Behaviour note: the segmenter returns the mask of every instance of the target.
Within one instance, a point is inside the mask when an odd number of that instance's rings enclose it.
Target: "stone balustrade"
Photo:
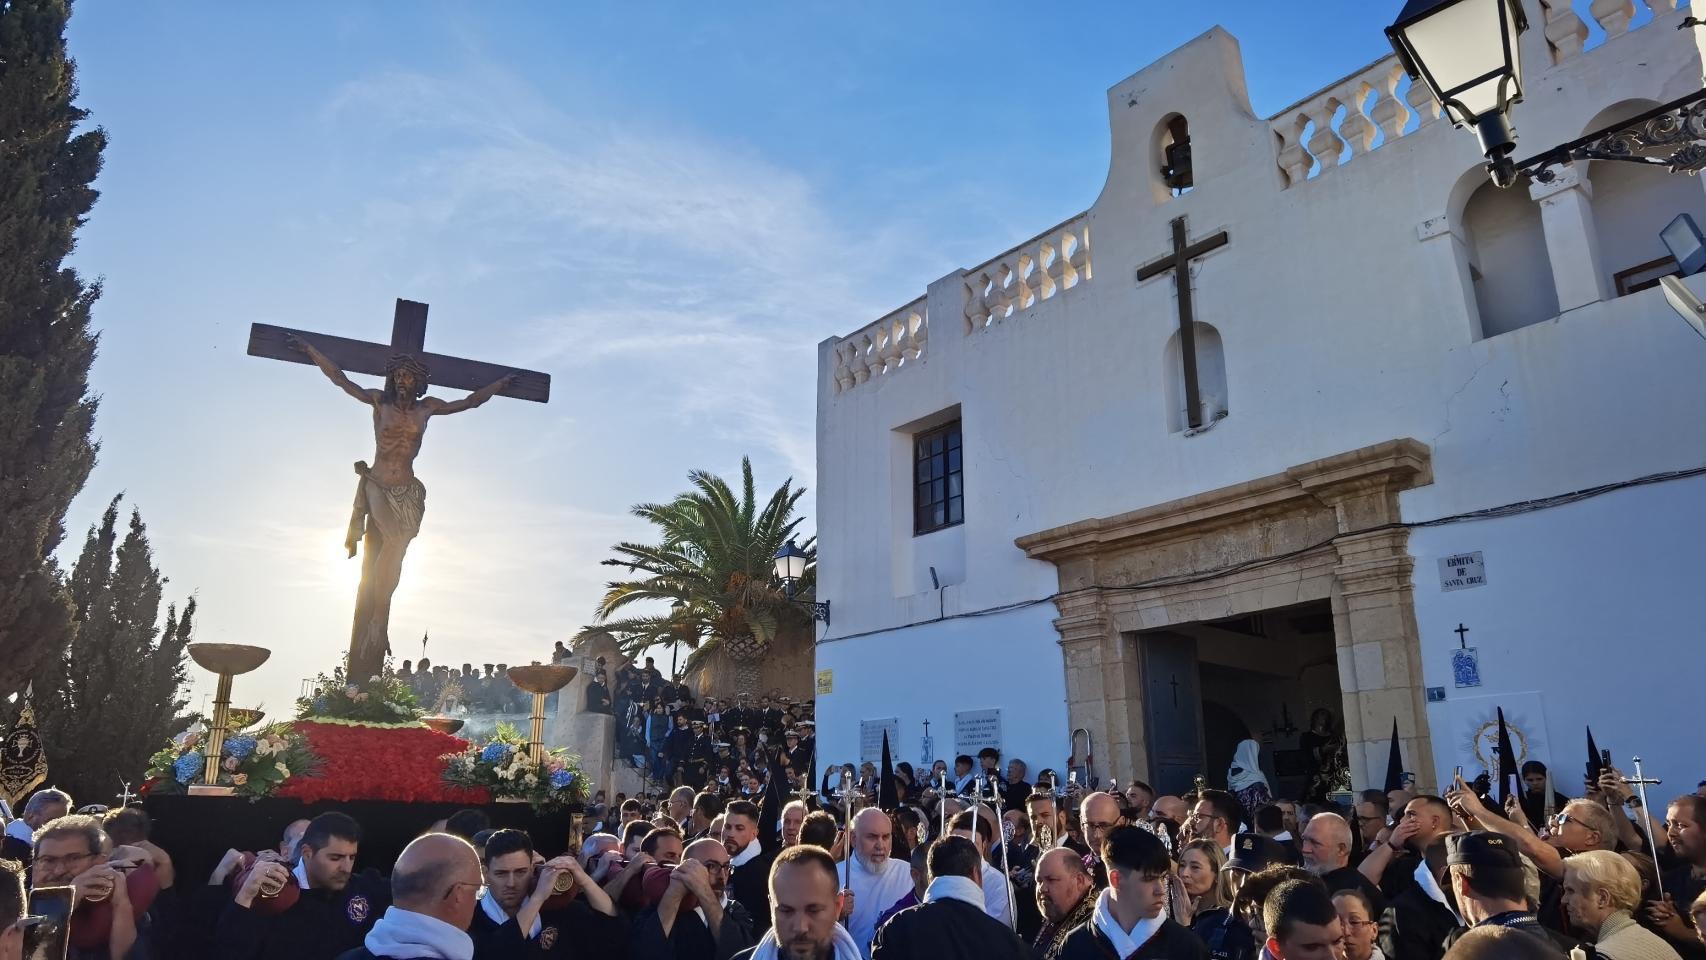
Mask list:
[[[964,273],[966,332],[971,333],[1044,300],[1048,300],[1091,279],[1092,273],[1088,216],[1086,212],[1056,226],[981,265]]]
[[[1377,136],[1382,144],[1404,136],[1414,111],[1423,124],[1439,115],[1439,107],[1424,84],[1408,82],[1396,55],[1390,55],[1281,111],[1269,121],[1280,143],[1278,161],[1289,187],[1375,149]]]
[[[841,340],[834,348],[836,360],[834,383],[838,393],[922,359],[926,347],[928,335],[928,318],[925,297],[920,298],[892,312]]]
[[[1280,146],[1278,162],[1289,188],[1411,132],[1440,115],[1440,108],[1424,84],[1411,82],[1404,74],[1395,54],[1381,59],[1282,110],[1269,120]],[[1543,31],[1554,64],[1589,50],[1590,29],[1570,0],[1540,0],[1544,21]],[[1654,16],[1636,25],[1636,0],[1591,0],[1586,10],[1603,31],[1601,43],[1677,11],[1677,0],[1639,0]],[[1530,77],[1541,70],[1530,65]]]

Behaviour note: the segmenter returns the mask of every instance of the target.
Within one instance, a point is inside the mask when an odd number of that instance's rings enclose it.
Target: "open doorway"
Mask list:
[[[1301,743],[1316,709],[1330,710],[1335,731],[1342,731],[1342,695],[1329,601],[1322,600],[1221,620],[1188,624],[1137,634],[1143,678],[1151,783],[1163,793],[1185,793],[1200,773],[1211,786],[1224,786],[1236,744],[1247,738],[1260,742],[1263,768],[1276,797],[1306,798],[1314,769]]]

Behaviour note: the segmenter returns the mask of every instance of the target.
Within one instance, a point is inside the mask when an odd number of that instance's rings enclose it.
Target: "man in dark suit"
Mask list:
[[[768,892],[769,873],[780,846],[775,829],[777,814],[771,811],[767,817],[756,804],[745,800],[737,800],[728,804],[724,811],[724,833],[722,838],[730,857],[731,868],[729,892],[732,899],[742,904],[751,916],[754,936],[761,937],[771,927],[771,913]],[[773,806],[774,786],[766,792],[765,811]],[[761,829],[761,824],[767,819],[767,828]]]
[[[1446,874],[1446,849],[1442,836],[1427,847],[1409,884],[1400,891],[1381,916],[1378,944],[1385,957],[1407,960],[1440,960],[1444,956],[1446,939],[1460,924],[1456,904],[1452,901],[1443,881]]]
[[[1024,960],[1027,956],[1026,946],[1007,925],[989,917],[984,909],[981,879],[982,859],[974,843],[962,837],[950,837],[933,844],[928,854],[929,883],[922,904],[902,910],[878,929],[872,945],[872,960]]]

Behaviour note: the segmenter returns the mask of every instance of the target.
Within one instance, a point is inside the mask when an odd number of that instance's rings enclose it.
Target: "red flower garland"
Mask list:
[[[484,804],[490,801],[488,790],[454,787],[443,783],[444,756],[466,750],[468,741],[423,727],[413,728],[386,728],[299,721],[292,725],[323,762],[318,776],[292,776],[281,785],[275,796],[298,799],[304,802],[368,800]]]

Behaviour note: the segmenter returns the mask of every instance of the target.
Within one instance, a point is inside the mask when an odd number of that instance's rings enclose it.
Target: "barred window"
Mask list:
[[[961,424],[958,420],[914,437],[915,455],[915,490],[914,529],[915,535],[927,533],[963,522]]]

